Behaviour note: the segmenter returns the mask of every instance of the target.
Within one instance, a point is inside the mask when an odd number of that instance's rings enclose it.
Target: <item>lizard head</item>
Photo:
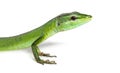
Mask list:
[[[84,14],[76,12],[71,12],[73,13],[65,13],[58,16],[57,17],[57,30],[59,31],[63,31],[72,29],[81,25],[90,21],[92,17],[91,15]]]

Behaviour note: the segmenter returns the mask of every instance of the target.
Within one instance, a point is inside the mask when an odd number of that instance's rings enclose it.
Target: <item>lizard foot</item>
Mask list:
[[[42,56],[51,57],[58,57],[54,55],[52,55],[48,54],[50,53],[44,53],[42,52],[38,55]]]
[[[43,65],[46,64],[56,64],[56,62],[54,61],[45,60],[41,60],[37,62],[41,64]]]

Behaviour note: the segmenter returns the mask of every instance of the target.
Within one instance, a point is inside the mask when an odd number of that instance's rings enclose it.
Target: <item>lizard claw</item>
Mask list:
[[[38,60],[37,62],[43,64],[41,65],[48,64],[56,64],[56,62],[55,61],[45,60],[40,60],[42,59]],[[52,57],[57,57],[55,55],[51,55],[47,53],[40,52],[39,55],[39,56]]]

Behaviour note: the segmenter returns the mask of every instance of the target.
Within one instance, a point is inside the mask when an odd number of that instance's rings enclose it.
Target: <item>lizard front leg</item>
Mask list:
[[[44,56],[51,57],[57,57],[55,56],[50,56],[50,54],[46,54],[40,51],[37,45],[43,41],[44,37],[43,36],[39,37],[36,41],[35,40],[31,46],[32,47],[32,51],[36,61],[39,63],[43,64],[47,63],[45,64],[56,64],[55,61],[44,60],[40,59],[39,55],[40,56]]]

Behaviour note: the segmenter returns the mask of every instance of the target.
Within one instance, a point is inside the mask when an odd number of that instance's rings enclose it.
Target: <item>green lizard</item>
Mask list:
[[[79,26],[85,23],[86,23],[91,20],[92,16],[90,15],[88,15],[76,12],[71,12],[73,13],[65,13],[58,16],[52,19],[43,25],[31,31],[15,36],[9,37],[4,37],[0,38],[0,51],[11,50],[15,50],[25,48],[31,47],[32,49],[32,51],[36,61],[39,63],[44,64],[56,64],[55,61],[44,60],[40,59],[39,55],[40,56],[52,57],[56,57],[57,56],[52,56],[49,54],[44,53],[39,50],[38,45],[38,44],[42,42],[51,36],[61,31],[69,30]]]

